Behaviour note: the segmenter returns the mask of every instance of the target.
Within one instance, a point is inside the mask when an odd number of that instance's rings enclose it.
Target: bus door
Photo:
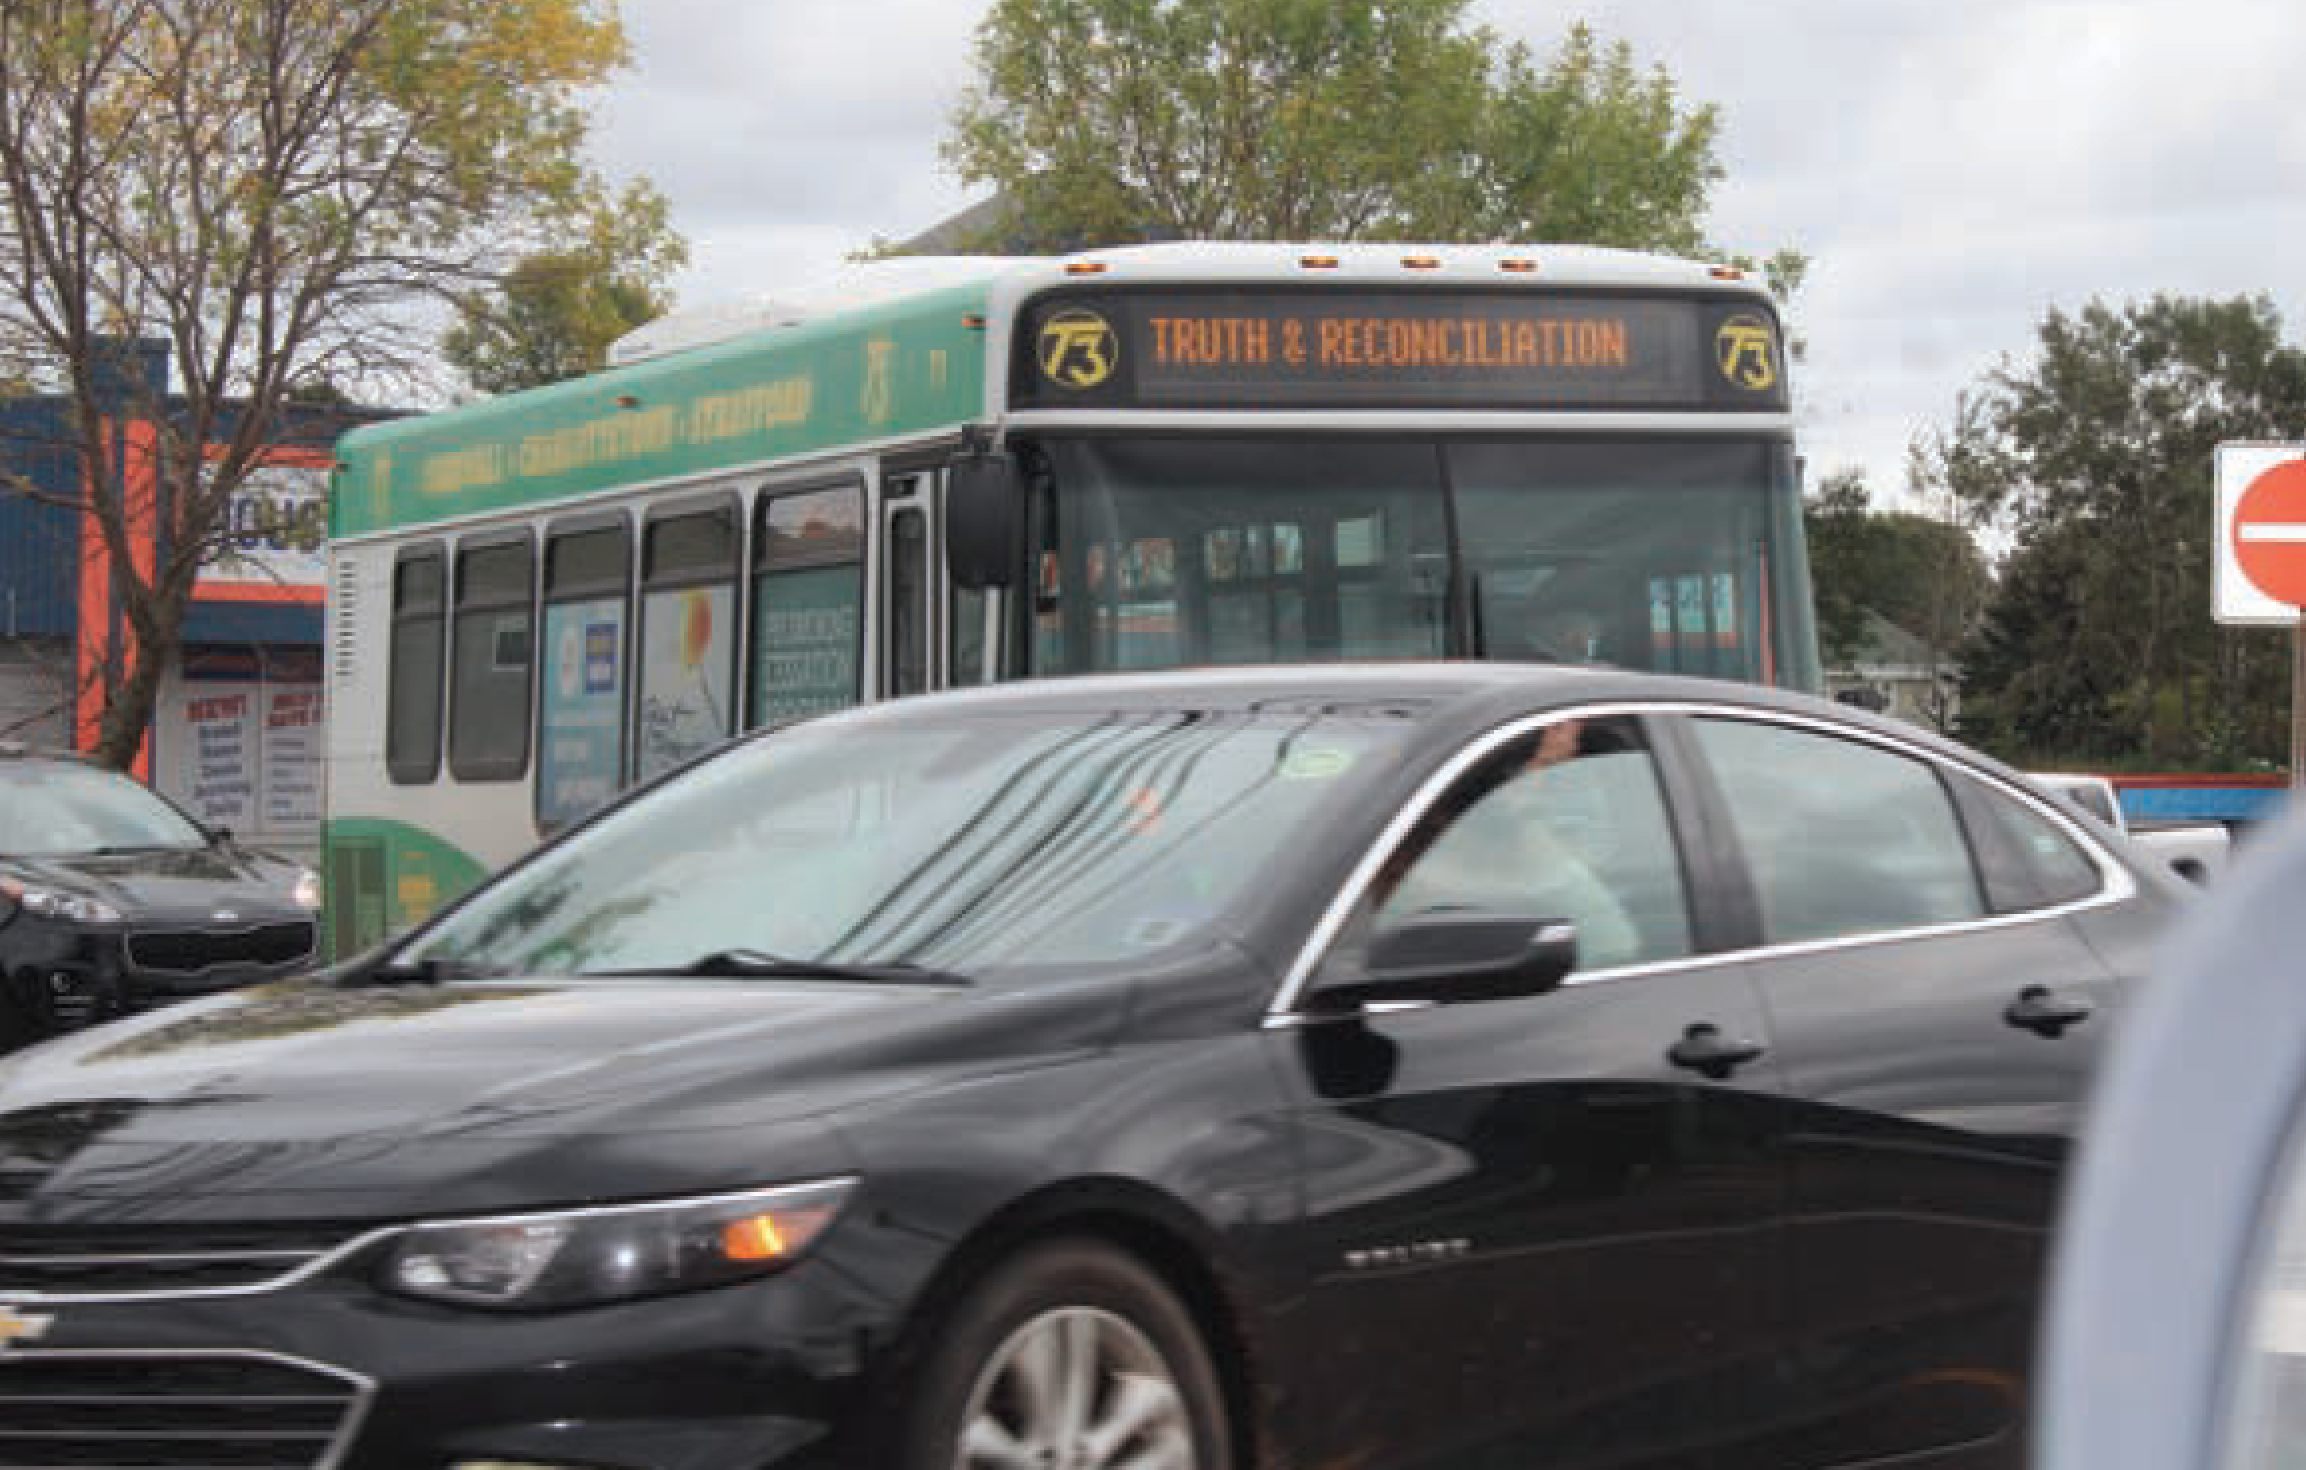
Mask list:
[[[881,480],[881,538],[883,550],[877,647],[879,658],[879,694],[885,699],[929,691],[937,684],[935,585],[942,580],[931,549],[940,543],[931,520],[934,508],[930,473],[884,473]]]

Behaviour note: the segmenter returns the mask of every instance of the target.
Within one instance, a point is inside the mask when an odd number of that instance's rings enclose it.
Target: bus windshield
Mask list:
[[[1661,438],[1419,439],[1080,438],[1043,441],[1035,507],[1038,547],[1029,670],[1033,675],[1189,665],[1450,656],[1596,663],[1811,688],[1818,680],[1796,488],[1786,446],[1767,438]]]

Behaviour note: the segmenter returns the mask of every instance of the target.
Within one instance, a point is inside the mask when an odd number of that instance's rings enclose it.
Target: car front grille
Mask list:
[[[310,921],[290,921],[232,929],[204,930],[157,930],[132,933],[126,942],[130,962],[139,970],[163,973],[194,974],[235,965],[271,967],[293,963],[310,957],[314,951],[315,927]]]
[[[0,1465],[22,1470],[310,1470],[334,1464],[363,1407],[368,1387],[355,1378],[299,1362],[254,1354],[28,1353],[0,1354]]]
[[[0,1224],[0,1301],[33,1296],[56,1297],[175,1294],[257,1289],[288,1277],[358,1240],[363,1227],[289,1226],[122,1228]]]

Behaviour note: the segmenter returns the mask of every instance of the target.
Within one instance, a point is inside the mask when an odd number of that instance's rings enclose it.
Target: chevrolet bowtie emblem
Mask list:
[[[52,1316],[24,1313],[0,1304],[0,1352],[23,1342],[36,1341],[42,1337],[55,1320]]]

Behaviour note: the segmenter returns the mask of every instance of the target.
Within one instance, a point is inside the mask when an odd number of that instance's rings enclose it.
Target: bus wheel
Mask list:
[[[1032,1248],[997,1269],[962,1299],[929,1349],[908,1408],[903,1444],[903,1470],[1118,1470],[1122,1467],[1160,1466],[1167,1470],[1231,1470],[1224,1403],[1207,1347],[1190,1314],[1150,1271],[1123,1252],[1092,1242],[1068,1241]]]

